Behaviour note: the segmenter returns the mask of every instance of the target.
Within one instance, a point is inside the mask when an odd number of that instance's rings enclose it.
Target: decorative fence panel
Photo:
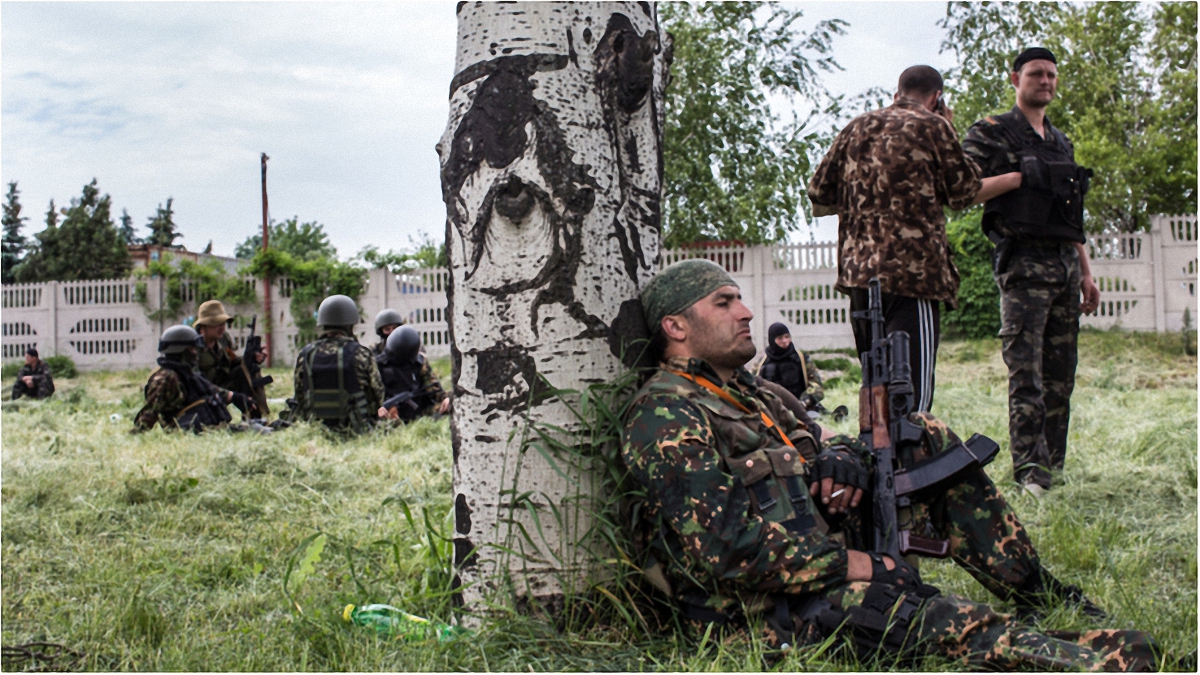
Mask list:
[[[147,367],[154,365],[158,337],[167,325],[191,320],[198,302],[194,287],[184,284],[180,317],[154,322],[146,316],[165,304],[166,286],[158,279],[143,280],[146,303],[139,301],[138,282],[131,280],[60,282],[3,286],[0,313],[4,361],[20,359],[27,347],[35,347],[44,355],[67,354],[84,370]],[[803,349],[853,347],[848,298],[834,291],[837,265],[836,243],[829,242],[772,246],[711,246],[662,251],[662,265],[688,258],[707,258],[724,266],[741,286],[744,300],[753,312],[752,333],[761,344],[770,323],[781,321],[789,325],[797,345]],[[1092,271],[1102,292],[1099,310],[1082,318],[1082,324],[1099,328],[1115,326],[1144,331],[1180,331],[1185,311],[1196,312],[1197,216],[1153,216],[1149,233],[1092,236],[1087,245]],[[449,276],[445,269],[422,269],[398,275],[377,268],[369,273],[366,290],[359,300],[364,320],[355,330],[362,344],[374,344],[373,317],[384,308],[396,309],[420,334],[428,356],[435,358],[450,354],[450,339],[446,313]],[[289,279],[277,279],[270,285],[273,326],[273,364],[292,364],[301,346],[291,312],[291,285]],[[240,351],[247,336],[250,317],[257,314],[260,335],[264,329],[260,280],[247,278],[261,299],[256,305],[226,308],[235,318],[229,332]]]

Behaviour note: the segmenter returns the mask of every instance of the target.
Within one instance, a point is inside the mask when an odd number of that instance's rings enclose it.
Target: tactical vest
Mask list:
[[[399,406],[397,410],[401,418],[410,421],[422,410],[432,406],[434,402],[429,392],[424,389],[420,374],[426,359],[421,353],[407,363],[397,363],[385,352],[376,356],[376,361],[385,390],[385,400],[406,392],[412,393],[412,406],[407,405]]]
[[[317,353],[314,347],[316,343],[306,346],[300,354],[308,384],[306,393],[307,409],[312,418],[318,419],[331,428],[340,429],[349,428],[359,433],[368,430],[372,417],[368,409],[366,395],[358,378],[354,357],[360,346],[356,341],[350,340],[334,353]]]
[[[207,427],[217,426],[233,421],[225,404],[212,385],[197,374],[188,366],[180,362],[160,357],[157,364],[175,373],[181,382],[185,399],[185,405],[175,417],[175,424],[180,428],[198,433]]]
[[[996,219],[1001,219],[1004,227],[1016,236],[1043,239],[1061,239],[1083,243],[1086,239],[1083,229],[1083,203],[1093,171],[1075,164],[1065,135],[1056,128],[1047,127],[1048,139],[1038,143],[1023,133],[1024,120],[1015,111],[996,116],[1002,135],[1021,162],[1023,177],[1033,173],[1048,177],[1048,185],[1029,187],[1023,179],[1021,187],[990,200],[985,205],[983,224],[985,231],[996,231]]]

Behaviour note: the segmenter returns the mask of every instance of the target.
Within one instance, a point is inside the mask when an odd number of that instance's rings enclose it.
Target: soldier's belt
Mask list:
[[[905,470],[896,471],[894,478],[895,492],[897,497],[915,494],[947,482],[965,469],[973,465],[983,467],[990,463],[999,451],[999,445],[990,438],[976,433],[964,443],[956,443],[946,451],[928,459],[924,460]]]

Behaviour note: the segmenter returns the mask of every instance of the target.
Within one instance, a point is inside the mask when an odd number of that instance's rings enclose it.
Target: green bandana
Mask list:
[[[661,330],[662,317],[679,314],[717,289],[728,285],[739,286],[722,266],[705,259],[689,259],[672,264],[658,273],[641,292],[641,299],[648,328],[652,336]]]

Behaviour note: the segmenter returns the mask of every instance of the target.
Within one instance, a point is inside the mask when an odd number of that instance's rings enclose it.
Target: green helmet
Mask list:
[[[383,337],[382,328],[389,325],[399,325],[404,323],[403,319],[399,312],[393,309],[384,309],[377,314],[375,318],[374,325],[375,331],[379,337]]]
[[[176,325],[168,328],[163,332],[158,345],[158,351],[164,354],[181,354],[189,347],[196,347],[198,335],[194,329],[185,325]]]
[[[359,321],[358,309],[354,300],[347,296],[338,294],[330,296],[324,299],[318,308],[317,319],[318,326],[326,328],[355,326]]]

